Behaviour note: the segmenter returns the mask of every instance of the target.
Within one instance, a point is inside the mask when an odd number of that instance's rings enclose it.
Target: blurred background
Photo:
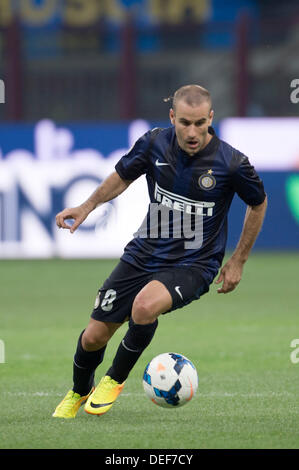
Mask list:
[[[263,179],[269,198],[269,207],[263,230],[254,249],[299,250],[299,6],[298,1],[254,0],[70,0],[0,0],[0,258],[51,257],[118,257],[142,220],[149,200],[143,176],[118,199],[95,211],[73,237],[55,228],[55,214],[64,207],[81,203],[113,169],[115,164],[140,135],[152,127],[169,125],[168,117],[169,105],[162,100],[182,85],[196,83],[208,88],[212,94],[215,117],[214,126],[220,137],[248,155]],[[229,247],[233,247],[239,236],[245,209],[244,204],[235,197],[230,217]]]

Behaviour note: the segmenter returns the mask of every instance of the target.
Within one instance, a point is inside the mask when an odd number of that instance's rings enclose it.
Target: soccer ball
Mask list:
[[[197,391],[198,385],[198,377],[196,369],[192,362],[181,354],[169,352],[158,355],[149,362],[145,369],[143,376],[143,385],[145,393],[153,403],[162,407],[172,408],[181,406],[190,401]]]

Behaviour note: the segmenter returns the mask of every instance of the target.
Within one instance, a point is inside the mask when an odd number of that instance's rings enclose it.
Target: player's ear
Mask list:
[[[173,108],[171,108],[169,112],[169,117],[172,125],[176,124],[175,123],[175,114]]]
[[[209,118],[210,122],[209,124],[210,126],[212,122],[214,117],[214,110],[212,109],[211,108]]]

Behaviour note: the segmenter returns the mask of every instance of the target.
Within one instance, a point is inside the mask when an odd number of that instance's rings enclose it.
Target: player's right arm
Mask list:
[[[133,181],[146,172],[148,160],[147,156],[150,143],[151,130],[139,138],[131,149],[119,161],[115,167],[115,171],[106,179],[103,182],[85,202],[79,206],[72,208],[68,208],[57,214],[56,219],[57,227],[69,229],[72,234],[79,226],[96,207],[115,198],[123,192]],[[75,219],[72,226],[68,225],[65,221],[71,219]]]
[[[78,206],[73,208],[67,208],[56,215],[56,223],[59,228],[69,229],[72,234],[82,223],[93,210],[100,205],[113,199],[125,191],[132,182],[133,181],[122,179],[116,171],[108,177],[102,183],[91,195],[85,202]],[[74,222],[72,226],[68,225],[65,221],[73,218]]]

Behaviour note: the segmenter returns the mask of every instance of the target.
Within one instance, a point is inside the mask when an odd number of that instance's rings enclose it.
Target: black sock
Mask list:
[[[81,342],[82,336],[85,330],[83,330],[79,337],[76,352],[74,357],[73,368],[73,391],[83,396],[88,394],[94,384],[94,379],[95,371],[98,366],[103,360],[106,346],[96,351],[89,352],[84,350]]]
[[[129,328],[125,336],[119,346],[112,365],[105,375],[108,375],[119,383],[125,382],[131,370],[143,352],[149,344],[153,337],[158,324],[158,319],[153,323],[144,325],[136,324],[130,318],[129,324]]]

